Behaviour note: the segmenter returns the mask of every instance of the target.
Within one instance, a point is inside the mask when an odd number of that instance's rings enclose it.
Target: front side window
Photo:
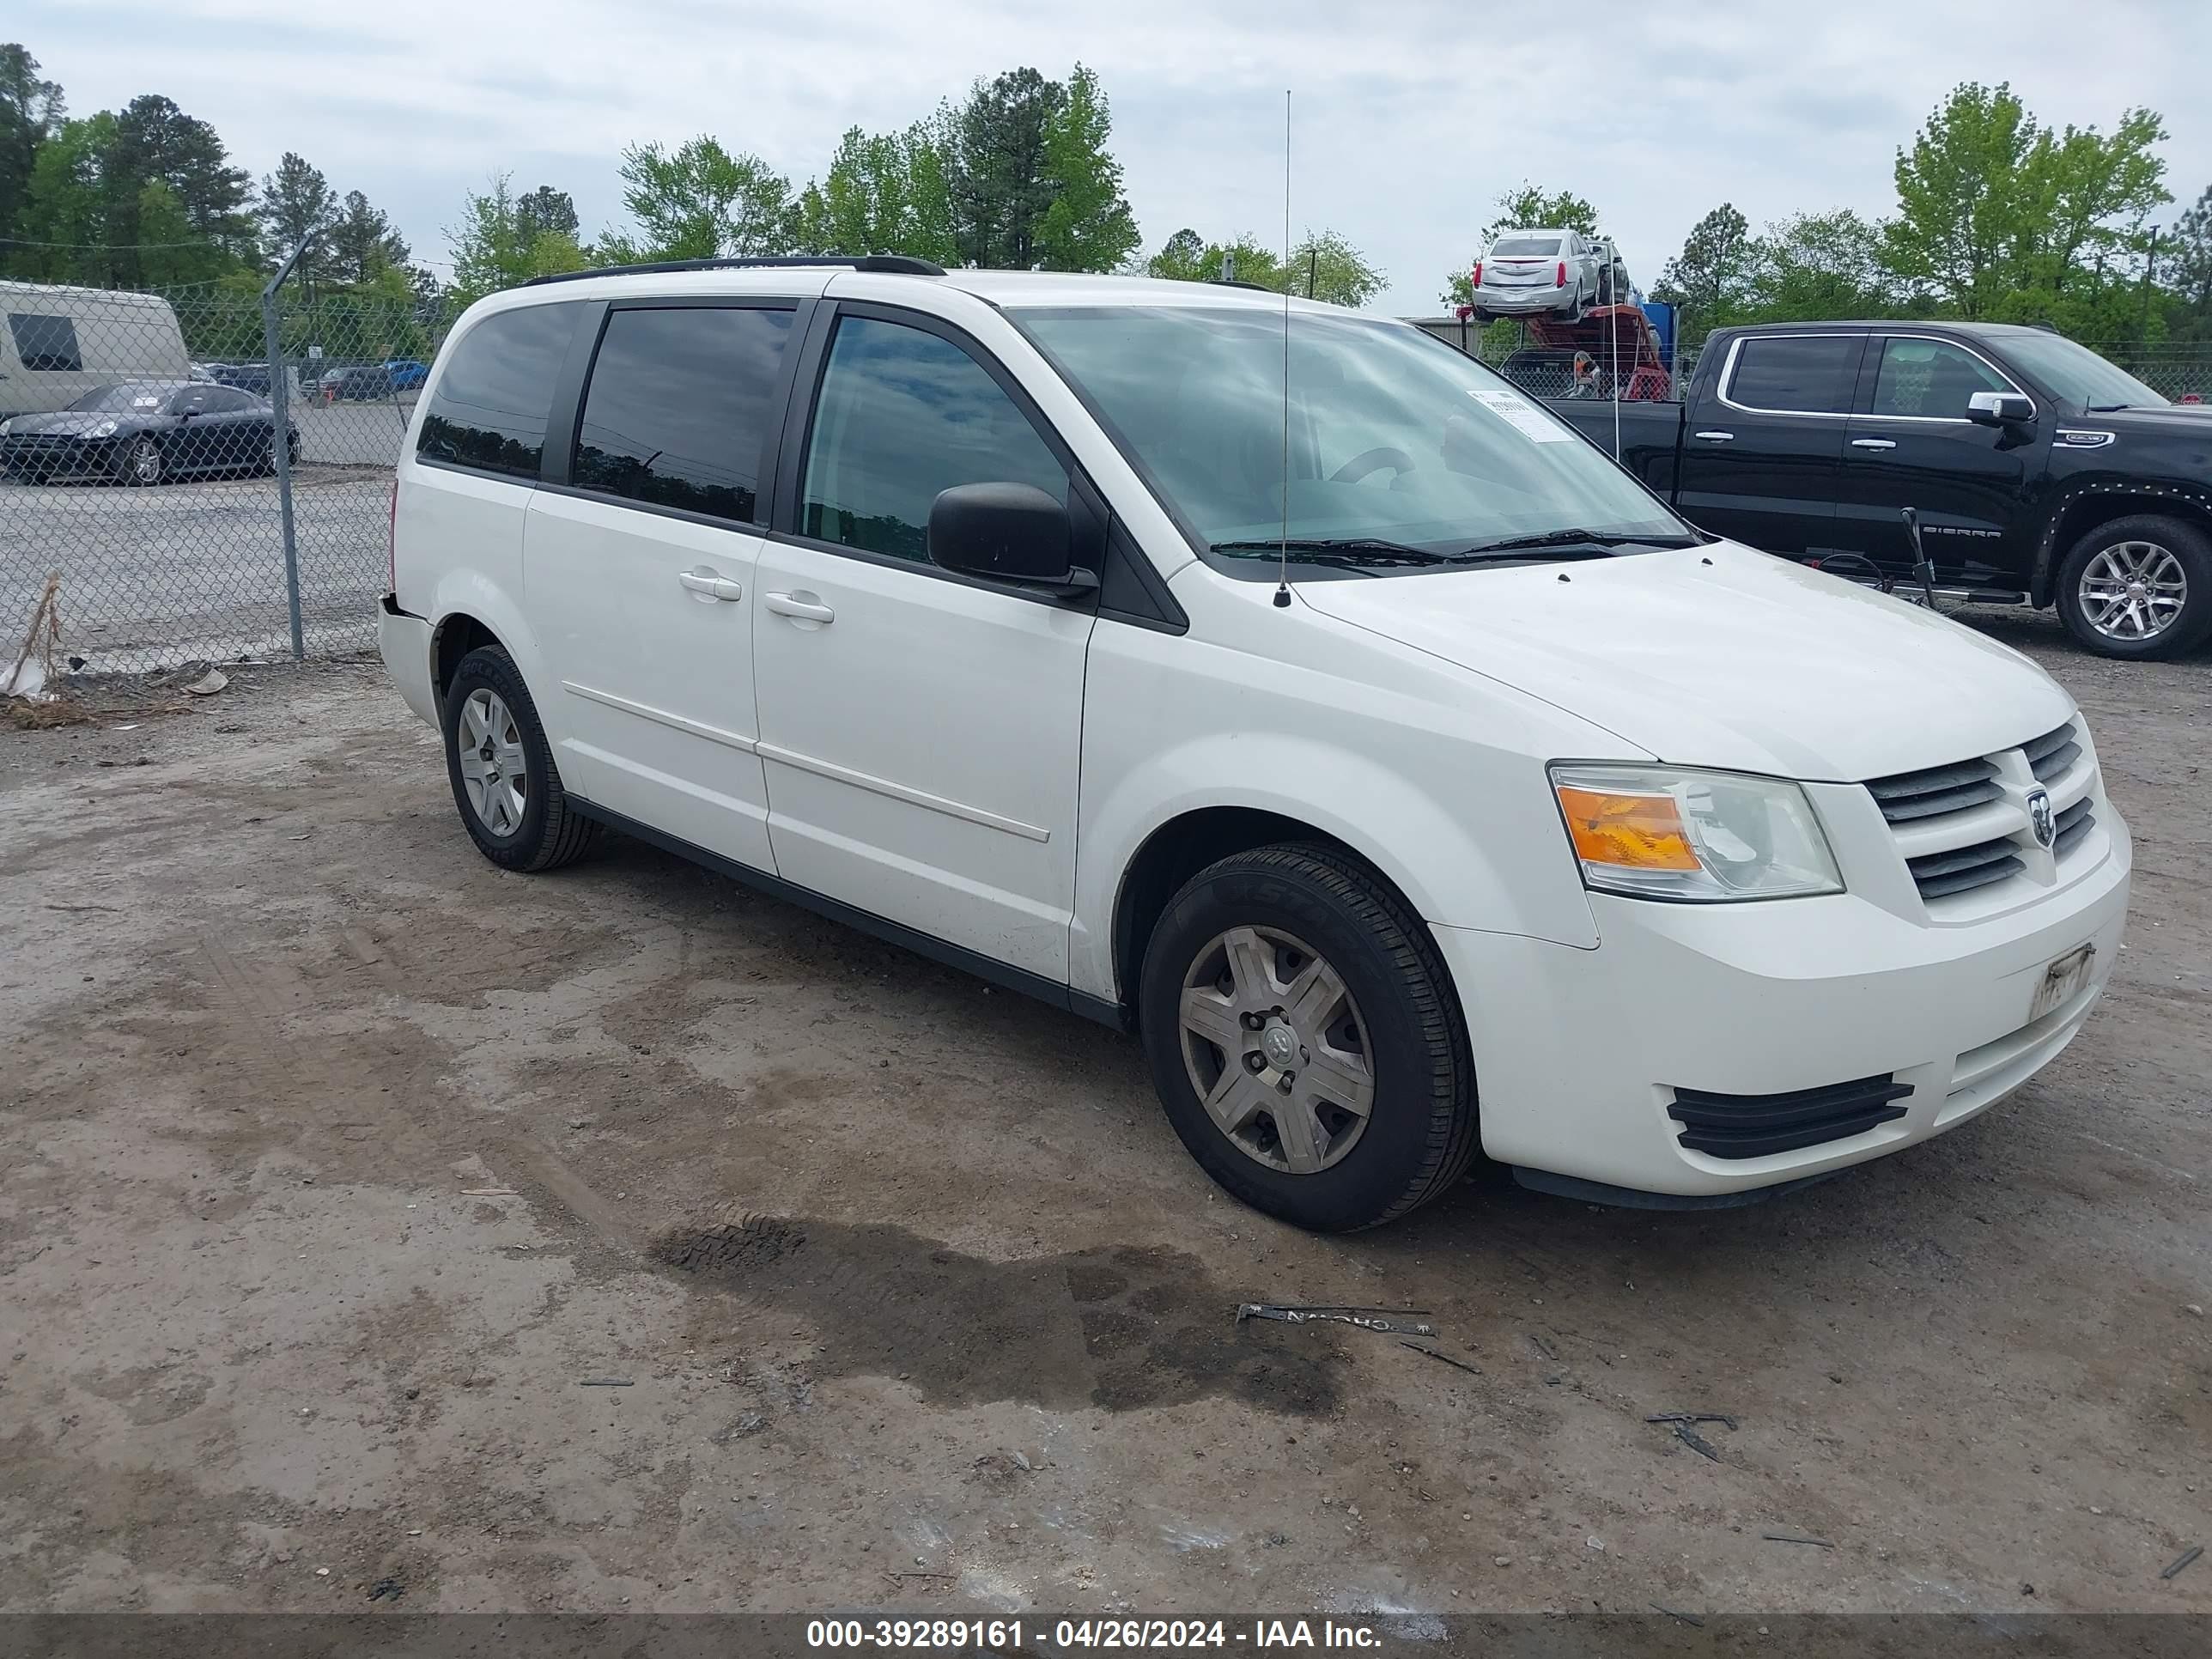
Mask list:
[[[1767,411],[1840,414],[1850,411],[1863,337],[1848,335],[1746,337],[1739,346],[1726,394],[1729,400],[1746,409]]]
[[[82,364],[75,324],[70,317],[47,314],[9,313],[9,329],[18,355],[26,371],[82,371]]]
[[[1395,574],[1446,557],[1473,556],[1492,543],[1571,532],[1678,547],[1695,539],[1685,524],[1563,422],[1489,369],[1413,327],[1301,311],[1291,323],[1286,462],[1284,313],[1256,307],[1194,306],[1020,310],[1009,314],[1101,415],[1118,444],[1200,544],[1222,560],[1272,561],[1284,536],[1333,565],[1363,562],[1373,574]]]
[[[1890,338],[1883,341],[1871,412],[1874,416],[1965,420],[1971,397],[1981,392],[2015,392],[2017,389],[2001,374],[1972,353],[1951,343],[1923,338]]]
[[[760,457],[794,313],[787,310],[726,307],[677,307],[666,309],[618,309],[610,313],[586,393],[571,480],[575,486],[646,503],[748,523],[756,518]]]
[[[904,325],[848,315],[838,322],[817,404],[802,491],[800,528],[808,536],[869,551],[919,561],[927,560],[927,523],[932,503],[942,489],[969,483],[1009,482],[1031,484],[1065,501],[1068,476],[1024,414],[981,364],[950,340]]]
[[[417,455],[483,471],[532,479],[538,474],[555,383],[574,334],[579,308],[572,304],[549,304],[501,312],[478,322],[456,346],[433,392],[418,439]]]

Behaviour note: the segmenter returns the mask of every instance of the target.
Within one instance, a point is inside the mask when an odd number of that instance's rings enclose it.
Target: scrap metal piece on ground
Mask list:
[[[2189,1566],[2204,1553],[2202,1546],[2190,1547],[2160,1574],[2161,1580],[2171,1580]]]
[[[1401,1340],[1401,1346],[1412,1351],[1474,1375],[1483,1375],[1478,1367],[1451,1356],[1414,1342]]]
[[[1761,1535],[1765,1540],[1832,1549],[1836,1547],[1832,1541],[1819,1538],[1765,1530]]]
[[[1722,1462],[1716,1449],[1707,1441],[1688,1423],[1677,1423],[1673,1425],[1676,1437],[1692,1449],[1711,1461],[1717,1462]]]
[[[1432,1324],[1405,1322],[1382,1316],[1388,1310],[1364,1310],[1335,1307],[1296,1306],[1247,1303],[1239,1305],[1236,1316],[1237,1323],[1255,1318],[1291,1323],[1328,1322],[1343,1323],[1381,1333],[1404,1335],[1434,1336],[1437,1333]]]
[[[1719,1422],[1733,1432],[1739,1428],[1738,1419],[1734,1415],[1715,1413],[1680,1412],[1668,1412],[1648,1415],[1644,1420],[1650,1424],[1664,1424],[1692,1426],[1708,1422]]]

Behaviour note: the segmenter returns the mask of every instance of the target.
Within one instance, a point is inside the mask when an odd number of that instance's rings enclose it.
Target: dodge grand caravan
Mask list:
[[[559,866],[608,826],[1139,1036],[1167,1115],[1199,1164],[1243,1201],[1316,1229],[1382,1223],[1444,1190],[1481,1151],[1532,1187],[1621,1203],[1722,1204],[1890,1152],[1974,1118],[2056,1057],[2089,1016],[2119,950],[2131,854],[2085,723],[2064,690],[2021,656],[1937,615],[1693,530],[1546,409],[1417,329],[1218,285],[980,270],[879,258],[641,268],[544,281],[478,301],[452,331],[413,416],[396,487],[382,655],[410,707],[441,729],[459,817],[486,857],[514,871]]]

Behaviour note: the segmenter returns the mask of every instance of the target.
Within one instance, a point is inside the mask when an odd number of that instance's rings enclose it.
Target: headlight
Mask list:
[[[1552,783],[1586,884],[1591,889],[1631,896],[1677,901],[1739,901],[1840,892],[1844,888],[1835,861],[1804,793],[1796,783],[1747,775],[1667,768],[1607,765],[1559,765],[1550,768]]]
[[[97,423],[89,429],[87,435],[94,438],[103,438],[113,434],[117,429],[117,422],[112,420],[106,420]]]
[[[12,430],[12,419],[8,420],[0,420],[0,436],[7,435]]]

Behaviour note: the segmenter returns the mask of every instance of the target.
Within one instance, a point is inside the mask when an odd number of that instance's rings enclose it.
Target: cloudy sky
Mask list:
[[[1860,0],[1842,6],[1788,0],[1423,2],[1419,0],[1127,0],[1057,6],[981,0],[389,0],[317,6],[291,0],[166,0],[155,6],[11,0],[0,30],[27,45],[80,116],[157,90],[213,124],[257,178],[289,148],[390,211],[421,258],[441,269],[462,194],[498,171],[572,191],[587,236],[620,220],[616,163],[625,143],[709,132],[803,181],[819,172],[843,128],[902,126],[980,76],[1024,64],[1056,76],[1079,59],[1097,69],[1110,97],[1128,194],[1150,248],[1185,224],[1210,236],[1282,234],[1282,90],[1296,91],[1293,220],[1344,232],[1388,274],[1379,310],[1433,313],[1446,273],[1464,263],[1496,195],[1525,179],[1590,197],[1640,282],[1649,283],[1705,210],[1729,199],[1756,225],[1805,209],[1889,210],[1893,154],[1956,82],[2009,80],[2045,123],[2110,125],[2125,106],[2147,104],[2166,118],[2168,185],[2185,204],[2212,182],[2212,102],[2203,94],[2212,51],[2212,3],[2195,0]]]

